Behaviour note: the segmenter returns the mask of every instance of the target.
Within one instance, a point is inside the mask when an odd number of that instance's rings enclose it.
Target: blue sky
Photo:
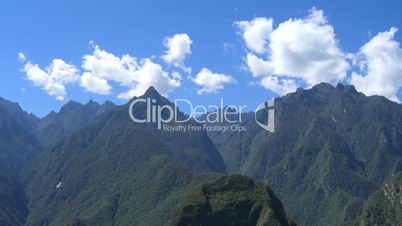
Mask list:
[[[106,95],[96,94],[81,86],[79,81],[64,85],[66,93],[63,101],[57,100],[45,90],[27,78],[27,72],[23,70],[27,63],[38,66],[43,70],[52,63],[52,59],[61,59],[66,63],[77,67],[77,75],[81,76],[86,70],[82,68],[83,56],[93,54],[95,46],[119,58],[126,54],[139,59],[148,59],[159,66],[173,80],[173,72],[177,72],[181,75],[180,84],[166,90],[169,99],[187,98],[198,104],[216,104],[222,96],[226,104],[247,105],[252,111],[260,102],[284,92],[270,89],[272,83],[262,85],[262,80],[277,79],[283,86],[285,81],[290,81],[296,85],[309,86],[318,79],[309,75],[309,71],[292,71],[281,69],[278,62],[269,58],[276,52],[281,55],[281,43],[275,42],[273,37],[266,41],[266,50],[259,53],[249,46],[244,34],[245,30],[236,21],[252,22],[256,18],[273,19],[272,31],[277,29],[278,25],[292,18],[298,18],[306,22],[315,6],[315,12],[322,10],[326,23],[322,26],[329,26],[333,28],[336,40],[335,47],[342,52],[335,54],[349,65],[346,76],[337,80],[348,84],[354,71],[359,74],[354,81],[368,94],[381,94],[391,98],[396,93],[396,98],[402,99],[399,82],[401,75],[402,66],[392,69],[380,68],[373,52],[377,48],[383,49],[380,45],[399,44],[402,40],[401,31],[391,32],[391,27],[402,28],[402,3],[398,1],[320,1],[150,1],[82,1],[75,0],[62,1],[0,1],[0,96],[20,104],[24,110],[42,117],[52,110],[58,111],[67,101],[74,100],[85,103],[91,99],[101,103],[108,99],[120,105],[127,101],[116,97],[129,88],[116,81],[107,81],[113,89]],[[191,54],[187,54],[181,63],[192,70],[191,74],[176,65],[167,63],[161,58],[167,51],[166,40],[176,34],[187,34],[191,41]],[[211,73],[205,76],[230,76],[232,82],[228,81],[219,83],[224,88],[200,93],[204,80],[200,78],[198,85],[195,81],[202,68],[208,69]],[[396,92],[391,92],[373,87],[362,79],[366,76],[380,76],[382,72],[393,75]],[[270,68],[261,73],[253,72],[246,60],[248,53],[270,63]],[[387,51],[395,57],[393,64],[402,64],[400,47],[393,45]],[[389,32],[367,47],[367,51],[359,51],[361,47],[372,40],[380,32]],[[20,51],[27,58],[22,61],[17,58]],[[381,79],[377,84],[385,84]],[[363,69],[358,68],[364,63]],[[277,35],[283,34],[278,30]]]

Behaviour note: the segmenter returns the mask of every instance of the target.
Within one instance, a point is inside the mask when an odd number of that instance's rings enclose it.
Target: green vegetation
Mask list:
[[[19,171],[36,153],[35,153],[40,147],[40,145],[32,131],[33,126],[37,123],[37,118],[22,111],[17,104],[5,100],[0,97],[0,160],[3,159],[7,163],[11,165],[15,170]]]
[[[128,105],[116,106],[110,103],[99,105],[93,102],[83,105],[73,102],[66,104],[59,113],[52,113],[41,119],[26,113],[16,104],[0,98],[0,225],[30,225],[34,226],[65,225],[81,226],[102,225],[166,225],[176,211],[171,225],[211,225],[213,221],[221,225],[291,225],[285,213],[300,225],[400,225],[401,214],[398,199],[401,188],[401,176],[393,176],[402,171],[402,106],[380,96],[366,97],[350,86],[319,84],[311,89],[298,91],[275,100],[276,130],[273,134],[262,129],[254,122],[252,113],[245,113],[243,117],[247,132],[239,133],[208,133],[203,132],[169,133],[157,129],[155,123],[137,124],[131,121],[128,114]],[[158,105],[173,105],[151,87],[144,97],[156,98]],[[135,116],[145,116],[146,105],[137,104],[134,110]],[[256,116],[261,121],[267,121],[267,112],[257,112]],[[222,177],[226,172],[246,175],[253,179],[237,175]],[[268,183],[270,188],[259,182],[252,180]],[[177,117],[185,117],[182,112]]]
[[[257,183],[245,176],[239,175],[230,175],[221,177],[212,181],[196,187],[190,190],[179,205],[171,221],[171,226],[205,226],[209,225],[230,226],[240,225],[245,226],[258,226],[295,225],[287,217],[280,201],[266,185],[262,183]]]
[[[373,194],[369,198],[365,204],[362,218],[360,221],[360,225],[369,226],[381,225],[384,226],[391,226],[402,225],[402,173],[399,173]]]
[[[24,169],[24,178],[27,184],[27,193],[30,198],[30,213],[25,225],[165,225],[171,215],[175,205],[186,189],[210,179],[217,173],[225,173],[225,168],[223,162],[213,144],[204,132],[178,133],[164,133],[156,129],[156,124],[137,124],[131,121],[128,114],[128,105],[122,105],[100,115],[94,119],[86,126],[73,133],[34,160],[37,164],[30,164],[28,169]],[[149,97],[154,94],[158,100],[157,104],[164,104],[169,102],[154,91],[150,90],[145,95]],[[145,106],[139,105],[135,110],[136,114],[145,114]]]
[[[24,191],[18,180],[18,174],[10,167],[6,165],[8,165],[5,161],[0,161],[0,225],[5,226],[15,226],[22,225],[25,221],[28,211],[26,204],[27,204],[27,199]]]
[[[281,200],[289,216],[293,217],[299,225],[335,225],[352,220],[360,216],[365,200],[389,178],[396,173],[402,170],[402,106],[379,96],[367,97],[357,91],[351,86],[339,85],[335,87],[324,83],[307,90],[299,89],[298,91],[276,99],[275,104],[276,117],[275,122],[275,133],[270,133],[262,129],[252,120],[247,122],[247,132],[226,134],[223,141],[216,137],[212,137],[213,141],[219,140],[218,150],[222,156],[229,172],[245,174],[254,179],[267,182],[275,193]],[[260,121],[267,121],[267,111],[260,111],[257,115]]]
[[[61,108],[60,112],[56,113],[52,111],[38,122],[34,129],[34,131],[39,141],[46,146],[51,146],[55,144],[59,141],[64,137],[77,130],[85,126],[93,119],[97,116],[105,112],[114,108],[116,106],[111,102],[106,102],[102,105],[99,105],[98,103],[91,101],[84,105],[73,101],[69,101],[68,103]]]

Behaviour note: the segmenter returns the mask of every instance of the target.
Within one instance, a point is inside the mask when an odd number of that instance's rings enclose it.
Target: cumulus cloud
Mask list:
[[[99,94],[109,94],[112,88],[109,84],[109,80],[117,83],[121,86],[129,88],[126,92],[119,94],[117,98],[128,99],[143,94],[149,86],[154,86],[162,95],[166,95],[176,88],[180,86],[180,79],[176,74],[169,76],[167,72],[165,72],[159,64],[154,63],[151,59],[147,58],[139,60],[136,58],[126,54],[120,57],[99,48],[99,46],[94,46],[94,50],[92,54],[83,56],[82,68],[86,71],[81,78],[81,85],[89,91]]]
[[[174,36],[165,38],[164,45],[167,49],[164,55],[161,57],[167,64],[182,68],[184,70],[189,73],[191,72],[189,67],[186,67],[184,63],[185,58],[190,54],[191,54],[191,47],[192,41],[188,35],[189,34],[183,33],[181,34],[175,34]]]
[[[272,26],[273,20],[270,18],[259,17],[249,21],[238,21],[234,23],[240,30],[247,47],[251,50],[257,53],[265,53],[268,49],[267,43],[268,44],[269,37],[272,31]]]
[[[333,27],[329,25],[324,15],[322,10],[318,10],[312,9],[308,17],[304,19],[289,20],[281,24],[272,32],[271,41],[269,45],[272,52],[270,58],[270,62],[275,70],[275,74],[282,75],[287,75],[305,80],[310,86],[320,82],[329,82],[334,83],[344,79],[349,68],[349,63],[345,60],[346,56],[338,46]]]
[[[153,62],[149,59],[145,59],[142,65],[137,70],[133,72],[132,76],[135,82],[131,89],[124,93],[121,93],[118,97],[122,99],[129,99],[134,96],[138,96],[144,93],[148,87],[152,86],[156,88],[162,95],[166,95],[173,90],[181,85],[180,78],[182,77],[175,73],[170,77],[167,72],[164,71],[160,65]]]
[[[112,89],[113,88],[109,85],[107,80],[103,78],[95,76],[92,73],[86,72],[81,76],[80,81],[80,85],[85,88],[89,91],[93,93],[104,95],[110,94]]]
[[[247,65],[249,70],[253,76],[254,77],[265,76],[269,76],[273,74],[274,74],[274,69],[271,65],[270,62],[266,61],[265,60],[258,57],[252,53],[248,53],[245,59]]]
[[[243,24],[243,36],[248,48],[256,53],[248,53],[245,59],[248,68],[254,77],[262,76],[261,85],[277,93],[282,94],[285,92],[294,90],[296,86],[306,84],[310,86],[320,82],[336,83],[345,79],[350,66],[346,59],[347,55],[340,50],[333,28],[328,22],[324,15],[323,11],[313,8],[307,17],[298,19],[290,19],[279,24],[277,28],[273,29],[267,28],[272,26],[272,19],[265,19],[257,18],[258,20],[265,21],[265,26],[256,26],[256,19],[249,22],[246,21],[238,22]],[[266,53],[265,56],[258,56],[259,53]],[[249,31],[248,38],[245,37]],[[280,88],[281,84],[285,87]]]
[[[233,83],[237,82],[231,77],[231,76],[223,74],[215,73],[206,68],[202,68],[200,72],[194,77],[196,78],[191,78],[192,81],[196,84],[200,86],[202,87],[196,91],[200,95],[206,93],[214,93],[224,88],[224,84]]]
[[[54,59],[50,65],[46,68],[42,69],[36,64],[30,62],[26,62],[23,70],[25,73],[27,79],[33,82],[34,85],[39,87],[46,91],[49,95],[55,97],[56,100],[64,101],[66,94],[65,85],[67,84],[76,82],[79,78],[78,69],[73,65],[65,63],[62,59]],[[20,53],[19,56],[20,60],[27,61],[23,53]]]
[[[379,33],[363,46],[361,48],[357,55],[357,63],[360,68],[360,73],[356,72],[352,72],[350,83],[354,85],[359,90],[368,95],[382,95],[394,101],[400,102],[401,100],[396,96],[402,84],[402,50],[400,47],[399,43],[394,40],[394,36],[398,29],[393,27],[388,31]]]
[[[283,95],[284,95],[288,93],[293,92],[298,88],[296,81],[292,79],[280,78],[276,76],[266,76],[262,78],[261,83],[261,84],[264,88],[269,89],[278,94]]]
[[[53,96],[58,100],[64,100],[66,93],[65,84],[77,83],[86,90],[90,92],[102,95],[107,95],[113,92],[112,84],[116,84],[127,89],[128,91],[118,94],[118,98],[125,99],[129,99],[143,94],[149,86],[154,86],[162,95],[166,95],[181,85],[181,75],[177,72],[168,73],[158,64],[154,62],[150,58],[138,59],[127,54],[120,57],[101,49],[98,45],[93,45],[93,52],[83,56],[81,65],[82,75],[79,75],[79,71],[76,66],[66,63],[60,59],[54,59],[51,64],[47,68],[43,70],[39,66],[28,61],[26,62],[23,70],[26,74],[26,78],[33,81],[34,85],[40,87],[45,90],[49,95]],[[19,52],[18,57],[21,62],[26,61],[25,55]]]
[[[120,85],[127,86],[133,85],[134,81],[133,72],[135,72],[139,66],[138,67],[137,59],[126,54],[121,57],[116,56],[113,54],[101,49],[101,48],[95,44],[93,54],[83,55],[83,61],[81,66],[86,72],[91,74],[91,78],[100,78],[105,80],[112,81],[119,83]]]

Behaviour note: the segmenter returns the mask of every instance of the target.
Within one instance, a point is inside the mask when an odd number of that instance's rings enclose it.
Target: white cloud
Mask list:
[[[252,53],[248,53],[245,60],[248,67],[253,76],[254,77],[265,76],[269,76],[273,74],[274,72],[274,68],[272,68],[271,64],[268,62],[256,56]]]
[[[77,68],[73,65],[65,63],[62,59],[54,59],[50,65],[44,70],[39,67],[39,66],[28,61],[25,65],[23,69],[26,75],[26,78],[34,83],[34,85],[39,87],[43,89],[51,96],[55,97],[55,99],[60,101],[64,100],[66,94],[65,85],[67,84],[76,82],[79,78],[78,72]],[[20,56],[25,56],[21,52]]]
[[[125,99],[129,99],[135,96],[141,95],[145,92],[148,87],[153,86],[162,95],[166,96],[170,92],[181,85],[180,81],[181,77],[177,73],[173,73],[172,78],[168,76],[168,73],[164,71],[160,65],[153,62],[149,59],[145,59],[143,63],[137,71],[133,72],[132,75],[136,83],[131,89],[124,93],[119,94],[118,98]]]
[[[18,60],[21,62],[25,62],[26,61],[26,57],[24,53],[23,52],[19,52],[18,55]]]
[[[106,79],[97,77],[92,74],[88,72],[84,72],[80,79],[80,84],[81,86],[86,88],[89,91],[93,93],[104,95],[110,94],[112,88],[108,83]]]
[[[323,11],[313,8],[310,13],[306,18],[298,19],[290,19],[279,24],[278,27],[269,32],[269,25],[263,26],[253,26],[253,34],[260,34],[264,33],[267,35],[248,35],[260,41],[251,41],[246,39],[246,32],[251,29],[243,29],[246,45],[252,50],[257,53],[267,53],[265,59],[249,52],[245,60],[250,71],[254,77],[262,76],[261,85],[268,89],[281,94],[287,90],[294,85],[304,85],[297,82],[299,81],[310,86],[322,82],[336,83],[345,79],[350,66],[346,59],[347,57],[338,46],[333,27],[328,22],[324,15]],[[255,20],[250,22],[242,21],[243,26],[251,26]],[[265,21],[272,21],[272,19],[265,19]],[[266,38],[261,41],[261,37],[268,37]],[[250,48],[251,42],[254,46]],[[280,88],[281,84],[285,87]]]
[[[94,46],[94,52],[90,55],[85,55],[83,58],[82,68],[86,71],[81,79],[81,85],[89,91],[99,94],[109,94],[112,88],[109,83],[111,81],[118,83],[120,86],[127,87],[128,91],[118,95],[118,98],[127,99],[143,94],[149,86],[154,86],[162,95],[166,95],[176,88],[180,86],[180,79],[175,72],[171,77],[162,68],[159,64],[154,63],[151,59],[147,58],[140,60],[129,55],[125,55],[119,57],[99,48],[99,46]]]
[[[345,59],[345,55],[338,46],[333,27],[329,25],[321,10],[312,9],[309,16],[304,19],[289,20],[281,24],[272,32],[270,46],[272,53],[270,57],[270,62],[275,71],[275,74],[282,75],[287,75],[305,80],[311,86],[320,82],[328,82],[332,83],[340,81],[346,77],[346,73],[349,68],[349,64]]]
[[[272,24],[273,20],[270,18],[259,17],[249,21],[238,21],[234,23],[240,30],[245,41],[247,47],[251,50],[257,53],[263,53],[268,50],[267,46],[270,35],[272,31]]]
[[[106,51],[91,43],[94,49],[92,53],[83,56],[81,65],[82,71],[81,77],[77,68],[73,65],[67,64],[62,60],[58,59],[54,59],[49,67],[43,70],[37,65],[33,64],[29,61],[25,63],[24,70],[27,79],[33,81],[34,85],[40,87],[45,90],[49,95],[53,96],[58,100],[64,100],[66,93],[66,84],[77,83],[88,91],[94,93],[102,95],[107,95],[111,93],[113,88],[111,83],[127,88],[127,91],[118,95],[118,98],[125,99],[129,99],[143,94],[149,86],[154,86],[162,95],[166,95],[181,85],[181,75],[177,72],[173,72],[169,75],[159,64],[153,62],[150,58],[138,59],[127,54],[120,57]],[[19,53],[19,60],[26,59],[23,53]]]
[[[118,57],[106,51],[99,48],[99,46],[95,45],[93,53],[89,55],[84,55],[82,65],[81,67],[86,71],[91,74],[93,78],[101,78],[109,81],[113,81],[119,83],[120,85],[127,86],[133,85],[134,81],[133,72],[135,72],[139,66],[138,67],[137,59],[128,55],[123,55],[122,57]]]
[[[237,82],[231,77],[231,76],[223,74],[215,73],[206,68],[202,68],[202,70],[194,77],[196,78],[191,78],[192,81],[198,85],[202,88],[198,90],[197,91],[199,95],[206,93],[214,93],[218,91],[219,90],[224,88],[224,84],[233,83]]]
[[[51,64],[47,69],[48,72],[50,76],[51,77],[57,82],[62,84],[66,84],[73,83],[79,79],[78,72],[78,70],[74,65],[65,63],[63,60],[59,59],[54,59]]]
[[[398,29],[393,27],[388,31],[380,33],[374,37],[362,47],[357,55],[357,64],[359,64],[361,73],[353,72],[350,82],[352,84],[359,90],[368,95],[382,95],[394,101],[400,102],[400,100],[397,96],[398,91],[402,86],[402,50],[400,47],[399,43],[394,40],[394,36]]]
[[[164,55],[161,57],[167,64],[182,68],[184,70],[189,73],[190,73],[191,68],[185,66],[184,61],[186,57],[190,54],[191,54],[191,47],[192,41],[188,35],[189,34],[183,33],[181,34],[175,34],[174,36],[165,38],[164,45],[167,49]]]
[[[264,88],[269,89],[278,94],[283,95],[287,94],[288,93],[296,91],[298,87],[298,86],[295,80],[291,79],[281,78],[276,77],[278,76],[266,76],[261,80],[261,84]]]

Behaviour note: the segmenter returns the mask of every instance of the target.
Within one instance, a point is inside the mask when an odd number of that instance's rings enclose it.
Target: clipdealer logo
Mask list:
[[[176,99],[172,105],[158,105],[156,100],[152,98],[139,98],[132,101],[129,106],[129,115],[132,121],[136,123],[156,123],[158,129],[169,132],[205,131],[213,131],[223,133],[229,131],[243,132],[246,131],[246,126],[242,124],[242,114],[247,105],[241,105],[237,106],[231,105],[224,105],[223,99],[220,100],[220,105],[211,105],[207,106],[199,105],[193,105],[188,99]],[[268,131],[274,133],[274,121],[275,113],[273,108],[274,104],[274,99],[262,104],[257,107],[256,112],[266,109],[268,109],[268,123],[259,122],[255,116],[255,120],[259,126]],[[185,116],[179,113],[177,106],[184,105],[191,110],[189,115]],[[143,110],[145,105],[145,114],[135,114],[136,105],[142,105]],[[196,122],[195,124],[187,123],[190,122]]]
[[[272,133],[276,132],[275,131],[275,108],[274,110],[275,100],[273,99],[271,99],[259,105],[256,109],[255,114],[254,113],[256,123],[262,128]],[[267,111],[267,119],[268,119],[266,124],[262,122],[261,123],[257,117],[257,113],[260,111]]]

